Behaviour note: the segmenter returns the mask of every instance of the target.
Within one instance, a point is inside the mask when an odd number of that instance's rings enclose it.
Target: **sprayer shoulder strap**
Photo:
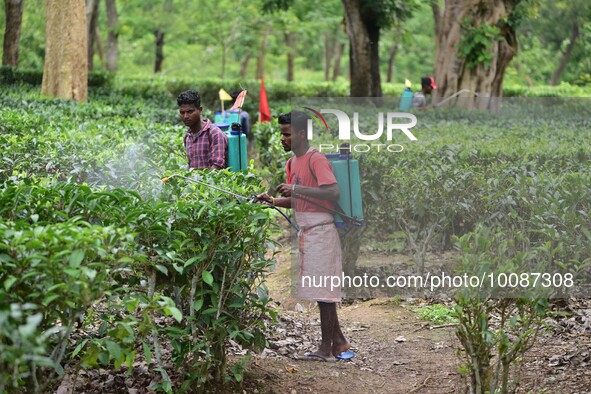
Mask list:
[[[317,177],[313,171],[311,165],[311,159],[313,155],[318,152],[316,150],[312,150],[312,154],[309,157],[307,162],[308,168],[310,173],[314,179],[315,182],[318,182]],[[291,181],[292,167],[292,161],[293,157],[288,160],[287,164],[289,175],[289,179],[287,180]]]

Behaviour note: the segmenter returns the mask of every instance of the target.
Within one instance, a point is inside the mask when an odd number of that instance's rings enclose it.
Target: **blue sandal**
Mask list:
[[[336,356],[336,359],[339,360],[350,360],[356,356],[356,354],[355,352],[351,350],[346,350],[348,351],[343,352]]]

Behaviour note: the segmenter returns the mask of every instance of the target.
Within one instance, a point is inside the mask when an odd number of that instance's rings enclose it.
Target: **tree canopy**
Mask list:
[[[295,81],[349,80],[349,45],[339,54],[340,47],[348,42],[345,24],[345,8],[340,0],[306,0],[295,2],[291,0],[255,0],[250,2],[222,0],[216,2],[181,0],[128,0],[117,2],[119,18],[119,46],[118,73],[125,76],[153,76],[155,59],[155,30],[160,29],[164,35],[162,74],[167,76],[195,78],[228,77],[256,78],[263,71],[267,80],[286,80],[290,74]],[[591,60],[588,54],[591,49],[591,6],[587,0],[528,0],[530,11],[515,30],[520,49],[507,68],[505,82],[534,85],[565,82],[583,85],[591,82]],[[358,1],[361,11],[370,23],[380,29],[377,66],[384,82],[391,73],[391,81],[401,83],[407,78],[417,84],[421,76],[433,74],[435,61],[435,33],[431,2],[417,2],[417,7],[408,7],[408,1]],[[42,69],[45,49],[45,0],[24,0],[18,67]],[[99,0],[98,32],[101,46],[107,42],[108,31],[106,1]],[[4,7],[0,7],[0,34],[5,35],[6,17]],[[105,67],[105,61],[96,61],[96,67],[99,71]],[[97,60],[100,54],[95,50]],[[557,72],[562,62],[562,70]]]

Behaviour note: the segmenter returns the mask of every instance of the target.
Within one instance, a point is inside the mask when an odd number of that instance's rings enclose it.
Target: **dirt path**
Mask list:
[[[341,325],[357,353],[357,357],[349,362],[330,363],[294,360],[292,356],[315,349],[316,342],[320,337],[320,325],[318,311],[313,303],[303,303],[289,296],[289,261],[284,257],[279,259],[279,265],[268,281],[272,297],[279,303],[280,321],[270,342],[272,347],[254,358],[250,363],[251,371],[249,379],[258,383],[257,391],[261,393],[303,393],[310,392],[333,393],[445,393],[457,391],[459,378],[457,368],[459,361],[453,352],[457,345],[452,326],[430,329],[429,323],[418,319],[415,310],[419,306],[418,302],[383,299],[364,301],[342,306],[339,310]]]
[[[270,348],[251,359],[246,392],[269,393],[442,393],[465,392],[463,379],[458,370],[460,360],[455,353],[459,346],[452,327],[438,327],[418,318],[417,310],[423,300],[398,300],[385,298],[354,302],[339,309],[340,322],[358,355],[350,362],[327,363],[294,360],[293,355],[314,349],[321,335],[318,311],[313,303],[304,303],[290,296],[289,256],[284,255],[279,258],[278,268],[269,276],[268,283],[272,297],[277,301],[280,319],[270,338]],[[547,319],[549,329],[526,355],[522,363],[520,393],[591,393],[591,300],[570,300],[564,310],[564,317]]]
[[[452,344],[455,340],[450,328],[431,330],[422,327],[413,314],[403,306],[384,304],[369,301],[340,309],[342,325],[346,328],[347,334],[357,353],[357,357],[351,362],[330,363],[297,361],[289,358],[290,354],[283,357],[270,356],[256,358],[253,362],[254,374],[262,373],[265,378],[263,393],[299,393],[312,392],[335,393],[401,393],[414,391],[424,393],[443,393],[455,391],[457,378],[457,359],[454,355]],[[315,334],[312,338],[320,338],[319,322],[308,316],[301,316],[298,320],[309,320]],[[311,342],[307,350],[313,350],[313,342]],[[301,352],[293,345],[294,350],[293,354]],[[307,315],[316,315],[316,310]]]

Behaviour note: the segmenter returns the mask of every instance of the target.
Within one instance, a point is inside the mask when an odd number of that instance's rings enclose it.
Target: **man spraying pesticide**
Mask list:
[[[342,275],[342,263],[339,236],[331,210],[335,201],[339,201],[340,193],[337,181],[327,158],[310,147],[307,137],[307,124],[310,117],[305,113],[298,110],[279,116],[281,135],[281,143],[285,151],[291,151],[295,154],[286,164],[287,182],[278,186],[277,191],[281,194],[281,198],[274,198],[265,193],[258,195],[259,199],[276,206],[294,209],[297,224],[300,228],[298,235],[298,297],[316,301],[320,310],[321,332],[321,340],[316,350],[295,356],[296,359],[307,361],[324,361],[347,360],[355,356],[350,344],[342,332],[338,318],[336,304],[341,301],[341,288],[329,286],[305,286],[305,277],[337,277]]]

